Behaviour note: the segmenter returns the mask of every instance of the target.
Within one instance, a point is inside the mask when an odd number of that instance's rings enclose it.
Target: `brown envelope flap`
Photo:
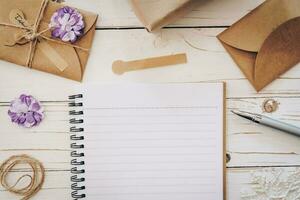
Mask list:
[[[186,13],[184,11],[180,12],[180,10],[186,10],[197,2],[199,1],[197,0],[131,0],[131,3],[133,7],[133,9],[135,13],[140,20],[146,27],[149,31],[151,31],[164,25],[167,23],[170,23],[177,18],[181,17],[181,16]]]
[[[271,33],[269,37],[265,41],[262,46],[258,54],[256,59],[255,70],[255,81],[263,85],[268,83],[275,79],[283,73],[295,65],[300,62],[300,17],[297,17],[290,20],[281,25]]]
[[[243,51],[233,47],[221,41],[221,42],[224,47],[228,52],[234,61],[239,67],[244,74],[254,87],[255,87],[254,74],[255,59],[257,53],[247,51]]]
[[[52,61],[40,50],[40,43],[37,44],[37,49],[36,47],[35,55],[32,68],[35,69],[54,74],[74,80],[78,81],[82,81],[83,72],[82,70],[80,61],[74,48],[72,47],[52,42],[47,42],[47,44],[51,46],[58,54],[63,56],[63,59],[70,65],[63,71],[61,71],[53,65]]]
[[[272,32],[276,28],[288,20],[296,17],[300,15],[300,0],[268,0],[252,11],[225,31],[218,36],[220,40],[231,46],[242,50],[254,52],[258,52],[266,39]]]

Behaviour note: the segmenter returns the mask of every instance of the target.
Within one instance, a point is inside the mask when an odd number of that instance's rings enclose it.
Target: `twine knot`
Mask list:
[[[37,33],[32,30],[27,30],[25,31],[20,34],[16,35],[16,38],[13,44],[9,45],[5,45],[11,47],[17,45],[15,44],[20,44],[22,45],[27,43],[32,42],[37,39],[41,36],[41,33]]]
[[[32,41],[38,37],[39,36],[41,35],[39,33],[35,33],[32,31],[29,32],[24,35],[24,39],[29,40],[27,41]]]

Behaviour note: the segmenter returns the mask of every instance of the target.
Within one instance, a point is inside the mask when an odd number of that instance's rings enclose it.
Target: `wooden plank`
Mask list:
[[[42,189],[36,196],[31,199],[33,200],[37,200],[41,199],[45,200],[62,199],[66,200],[71,199],[70,194],[71,193],[69,179],[70,177],[70,173],[65,171],[58,171],[54,172],[47,172],[46,175],[45,183]],[[250,190],[252,186],[251,183],[251,173],[257,170],[266,169],[268,168],[249,168],[235,169],[229,168],[231,169],[227,169],[227,200],[240,200],[241,192],[246,189]],[[0,191],[0,199],[8,199],[13,200],[20,198],[2,189]],[[295,168],[278,168],[283,170],[286,174],[290,172]],[[15,173],[15,176],[22,173]]]
[[[170,25],[171,27],[202,26],[228,26],[236,21],[246,14],[251,10],[263,2],[265,0],[203,0],[203,3],[198,7],[194,9],[188,14],[181,19]],[[64,0],[69,5],[94,12],[99,14],[99,19],[97,25],[98,28],[120,28],[137,27],[141,27],[142,25],[133,12],[128,1],[126,0],[85,0],[84,2],[81,0]]]
[[[42,162],[47,172],[65,171],[69,171],[71,168],[70,162],[71,160],[70,154],[71,150],[66,148],[67,149],[47,149],[47,146],[43,149],[34,148],[28,149],[16,148],[16,145],[14,149],[2,149],[0,150],[0,154],[1,162],[9,158],[10,156],[15,155],[26,154],[35,158]],[[30,166],[22,166],[15,171],[26,171],[30,170]]]
[[[299,147],[300,138],[280,131],[256,124],[230,113],[230,109],[239,109],[251,112],[262,113],[262,104],[265,98],[242,98],[240,99],[229,99],[227,106],[227,125],[228,129],[227,136],[227,150],[230,154],[232,159],[228,164],[228,166],[236,167],[237,166],[283,166],[300,164],[300,145]],[[300,98],[274,98],[279,104],[279,109],[275,113],[269,114],[265,113],[265,115],[282,120],[295,125],[300,126]]]
[[[227,150],[231,155],[232,159],[228,164],[229,167],[251,166],[277,166],[300,165],[300,148],[299,144],[300,138],[272,129],[262,126],[257,125],[234,115],[229,111],[232,109],[238,109],[262,113],[261,106],[265,98],[259,98],[229,98],[227,101],[228,106],[227,111],[227,122],[228,130],[227,137],[228,145]],[[70,142],[69,137],[68,108],[66,103],[64,108],[61,103],[57,103],[57,106],[45,106],[47,111],[45,121],[39,127],[32,129],[28,129],[20,128],[9,122],[9,118],[6,113],[8,106],[6,103],[0,103],[0,120],[3,122],[0,127],[3,131],[6,142],[0,144],[0,154],[2,158],[7,157],[10,152],[24,152],[29,151],[29,153],[36,152],[43,151],[44,156],[41,158],[46,158],[48,154],[52,154],[56,151],[58,160],[54,159],[53,162],[62,162],[61,157],[70,159],[64,155],[68,155]],[[281,97],[273,98],[280,103],[278,111],[269,115],[275,118],[300,126],[300,97],[293,98]],[[63,169],[69,169],[69,164],[65,162],[66,165],[62,165]],[[270,140],[272,137],[272,143]]]
[[[30,199],[34,200],[38,200],[41,199],[45,200],[62,199],[66,200],[71,199],[70,193],[71,195],[70,176],[70,172],[66,171],[46,171],[45,176],[45,181],[43,186],[41,190],[32,198]],[[7,199],[11,200],[20,199],[20,196],[17,196],[1,188],[0,193],[0,199],[7,200]],[[21,175],[29,173],[23,172],[13,172],[11,173],[10,174],[10,180],[17,180]],[[20,184],[19,186],[26,186],[28,180],[24,179]]]

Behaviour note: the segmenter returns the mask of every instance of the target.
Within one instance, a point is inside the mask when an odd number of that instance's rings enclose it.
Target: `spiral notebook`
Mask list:
[[[69,105],[73,107],[70,112],[72,158],[71,162],[73,166],[71,170],[72,194],[72,199],[107,200],[219,200],[225,199],[225,170],[224,166],[225,117],[224,113],[225,99],[225,87],[223,83],[181,83],[179,84],[146,84],[112,85],[94,85],[84,86],[81,93],[68,97],[71,101]]]

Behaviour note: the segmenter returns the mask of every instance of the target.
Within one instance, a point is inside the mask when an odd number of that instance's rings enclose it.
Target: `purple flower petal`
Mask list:
[[[35,112],[34,112],[33,116],[37,123],[41,122],[43,116],[39,113]]]
[[[55,12],[51,18],[50,22],[51,21],[51,23],[49,25],[50,29],[51,28],[59,27],[59,23],[58,20],[59,16],[57,12]]]
[[[67,32],[68,31],[63,31],[60,35],[60,37],[58,38],[62,39],[63,39],[63,38]]]
[[[19,98],[23,103],[26,102],[26,99],[29,97],[27,95],[23,94],[22,95],[21,94]]]
[[[52,32],[52,36],[56,38],[59,37],[60,37],[61,32],[60,28],[55,28]]]
[[[74,31],[79,31],[83,30],[82,26],[78,25],[74,25],[76,26],[73,26]]]
[[[37,111],[41,108],[39,104],[39,103],[36,102],[32,104],[32,109],[33,111]]]
[[[19,117],[18,117],[17,113],[13,112],[12,113],[9,109],[8,114],[10,117],[12,122],[17,122]]]
[[[28,107],[30,105],[32,101],[31,100],[31,96],[27,96],[26,95],[25,102]]]
[[[74,14],[72,15],[71,16],[69,22],[69,24],[73,26],[77,24],[79,22],[80,18],[78,15]]]
[[[25,114],[21,114],[18,118],[18,120],[17,120],[19,124],[24,124],[26,120],[26,115]]]
[[[64,7],[63,8],[64,13],[67,13],[72,14],[75,10],[70,7],[66,6]]]
[[[57,12],[59,17],[62,17],[66,12],[65,13],[64,9],[59,9]]]
[[[26,115],[26,121],[31,124],[36,122],[35,121],[35,120],[33,116],[33,112],[31,111],[32,112],[28,112]]]

